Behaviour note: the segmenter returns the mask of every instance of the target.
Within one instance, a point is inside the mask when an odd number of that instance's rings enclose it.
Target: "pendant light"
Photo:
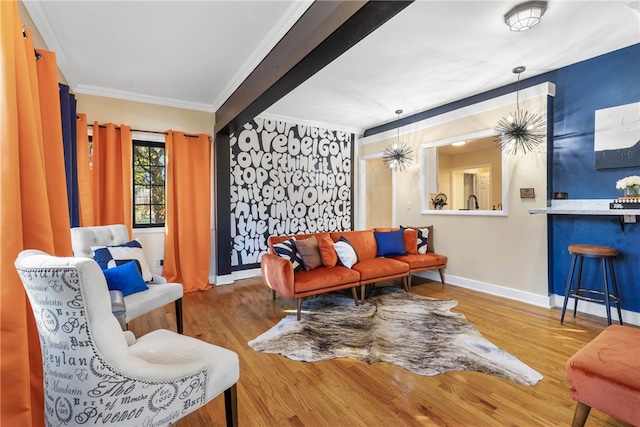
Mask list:
[[[507,117],[500,119],[495,128],[497,134],[494,139],[496,144],[507,154],[517,154],[519,151],[525,154],[531,151],[537,146],[545,141],[546,131],[546,125],[544,117],[538,114],[531,113],[525,110],[521,110],[519,106],[519,86],[520,76],[527,68],[523,66],[518,66],[511,71],[518,76],[516,98],[516,112],[511,114]]]
[[[405,143],[400,141],[400,127],[398,124],[397,136],[397,140],[389,144],[386,148],[383,154],[383,163],[390,169],[396,171],[403,171],[413,162],[413,153],[411,148]],[[398,116],[398,121],[403,110],[396,110],[395,112]]]

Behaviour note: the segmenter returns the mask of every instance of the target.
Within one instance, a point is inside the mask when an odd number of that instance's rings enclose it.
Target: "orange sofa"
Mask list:
[[[394,231],[399,229],[380,229],[277,236],[270,236],[268,240],[269,250],[261,259],[262,281],[271,289],[274,300],[277,292],[286,297],[297,299],[297,318],[300,319],[302,299],[308,296],[350,288],[356,305],[359,305],[355,287],[360,286],[361,291],[360,300],[364,302],[366,285],[386,280],[401,278],[406,291],[410,291],[410,275],[415,272],[436,269],[440,271],[441,279],[444,283],[442,271],[446,266],[447,257],[433,252],[433,227],[429,226],[429,236],[426,254],[417,254],[418,230],[406,228],[403,232],[404,244],[407,254],[387,257],[378,257],[378,248],[375,232]],[[328,236],[334,244],[342,237],[347,239],[357,254],[358,261],[349,269],[339,262],[334,266],[322,265],[312,269],[294,272],[293,263],[288,259],[276,255],[275,246],[292,238],[299,242],[314,236],[319,239],[324,239]]]

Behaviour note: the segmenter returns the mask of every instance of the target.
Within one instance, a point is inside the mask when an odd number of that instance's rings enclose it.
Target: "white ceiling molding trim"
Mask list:
[[[49,18],[44,9],[41,2],[35,1],[22,1],[23,4],[30,16],[37,29],[49,50],[55,52],[57,65],[60,71],[73,91],[79,82],[72,71],[71,62],[66,54],[64,49],[58,38]]]
[[[466,117],[512,104],[516,103],[515,91],[510,93],[460,108],[429,118],[402,126],[400,130],[400,135],[403,135],[419,131],[430,127]],[[555,84],[550,82],[547,82],[519,90],[519,97],[520,101],[536,98],[542,96],[555,96]],[[359,145],[364,145],[380,141],[398,136],[398,129],[394,128],[383,132],[359,139]]]
[[[282,17],[274,26],[267,35],[251,54],[238,71],[226,86],[218,98],[213,103],[212,107],[213,111],[217,111],[259,64],[300,18],[312,4],[314,0],[301,0],[292,2]]]
[[[209,112],[213,113],[214,111],[210,105],[203,103],[199,103],[175,99],[166,98],[119,90],[105,88],[89,85],[78,85],[73,91],[77,93],[124,100],[165,106],[191,110]]]
[[[298,124],[313,127],[330,130],[341,131],[349,133],[355,134],[356,137],[361,137],[364,131],[363,129],[351,128],[347,127],[312,121],[304,120],[296,118],[266,113],[262,113],[257,117],[264,119],[271,120],[280,121],[293,124]]]

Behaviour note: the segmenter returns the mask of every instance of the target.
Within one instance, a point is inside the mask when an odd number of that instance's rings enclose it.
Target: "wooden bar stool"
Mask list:
[[[565,295],[561,318],[561,325],[563,323],[566,309],[569,297],[574,297],[574,309],[573,316],[576,317],[578,299],[596,302],[605,302],[608,324],[611,325],[611,304],[616,304],[620,324],[623,325],[619,298],[613,265],[613,258],[617,257],[618,251],[614,248],[602,246],[583,244],[573,244],[568,247],[569,254],[572,254],[572,261],[566,286]],[[595,258],[600,259],[602,267],[603,291],[581,287],[583,257]],[[574,287],[572,287],[574,272],[575,274],[576,260],[578,265],[577,270],[577,276]],[[591,296],[599,294],[602,298]]]

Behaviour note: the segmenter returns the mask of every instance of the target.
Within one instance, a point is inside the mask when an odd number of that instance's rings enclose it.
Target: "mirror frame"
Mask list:
[[[493,137],[497,134],[494,129],[486,129],[468,134],[420,144],[420,188],[421,214],[426,215],[445,215],[468,216],[508,216],[509,180],[508,160],[509,156],[502,151],[502,193],[503,195],[502,210],[438,210],[430,208],[430,193],[438,193],[438,162],[437,155],[432,155],[436,150],[431,151],[431,149],[450,145],[455,142],[463,140],[471,140],[489,137]]]

